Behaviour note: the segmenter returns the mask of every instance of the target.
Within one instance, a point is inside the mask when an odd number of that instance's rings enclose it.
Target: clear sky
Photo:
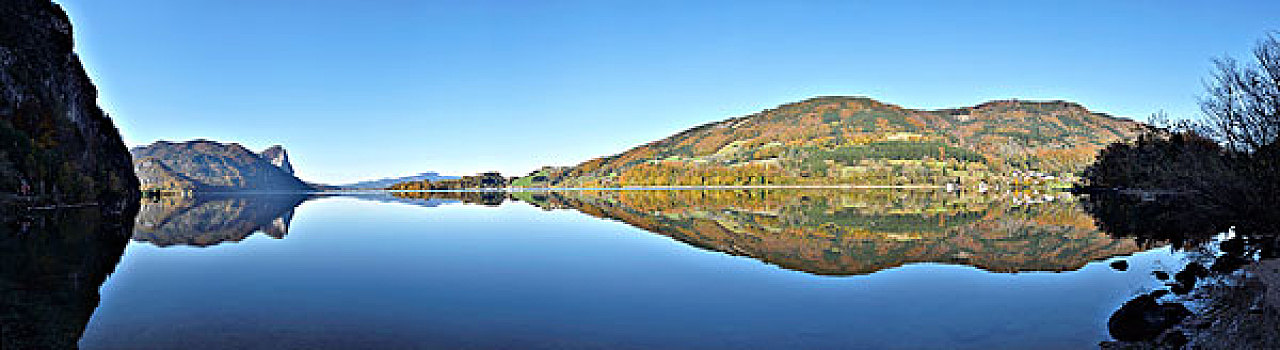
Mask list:
[[[1140,119],[1160,109],[1176,116],[1198,117],[1196,102],[1214,56],[1245,56],[1257,38],[1280,27],[1280,1],[1017,1],[1003,2],[821,1],[711,2],[661,1],[521,1],[151,0],[60,0],[74,21],[78,51],[100,91],[100,100],[132,147],[160,140],[208,139],[239,143],[258,151],[272,144],[284,144],[303,180],[337,183],[434,171],[462,175],[491,170],[520,175],[543,165],[570,165],[663,137],[692,126],[821,95],[863,95],[910,108],[968,107],[992,99],[1064,99],[1079,102],[1092,110]]]

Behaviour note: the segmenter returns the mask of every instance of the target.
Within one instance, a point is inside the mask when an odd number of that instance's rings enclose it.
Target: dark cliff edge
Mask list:
[[[42,205],[96,204],[107,213],[123,213],[136,204],[139,196],[138,181],[132,170],[131,157],[112,122],[97,104],[97,92],[74,51],[71,23],[66,13],[57,5],[47,0],[6,0],[0,3],[0,198],[0,202]]]
[[[74,348],[99,301],[99,287],[114,270],[129,239],[139,202],[138,180],[132,169],[131,156],[110,119],[97,105],[97,92],[73,50],[71,23],[63,9],[48,0],[0,0],[0,349]]]

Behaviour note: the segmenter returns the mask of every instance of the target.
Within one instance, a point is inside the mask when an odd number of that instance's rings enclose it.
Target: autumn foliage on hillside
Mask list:
[[[1075,103],[1063,102],[994,101],[967,108],[940,110],[912,110],[862,97],[819,97],[746,116],[702,125],[616,155],[590,160],[547,176],[546,185],[586,187],[605,186],[851,184],[864,185],[937,184],[959,182],[998,181],[997,177],[1014,170],[1073,174],[1081,171],[1106,144],[1134,137],[1138,123],[1088,111]]]

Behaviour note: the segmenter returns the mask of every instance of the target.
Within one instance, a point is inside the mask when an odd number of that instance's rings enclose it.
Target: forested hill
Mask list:
[[[880,185],[963,183],[1014,181],[1033,173],[1037,180],[1069,178],[1084,168],[1106,144],[1133,137],[1142,124],[1093,112],[1075,103],[1059,101],[1038,102],[1014,100],[991,101],[973,107],[937,110],[913,110],[863,97],[818,97],[749,115],[702,125],[612,156],[590,160],[573,167],[539,171],[531,176],[546,180],[538,185],[561,186],[709,185],[855,184]]]

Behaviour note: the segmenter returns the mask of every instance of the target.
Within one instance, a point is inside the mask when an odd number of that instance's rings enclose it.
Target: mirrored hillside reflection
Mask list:
[[[0,349],[63,349],[74,348],[100,301],[99,289],[120,262],[129,237],[130,223],[137,208],[127,208],[121,213],[105,214],[95,207],[82,207],[45,210],[31,210],[15,213],[0,211]]]
[[[523,202],[545,209],[570,209],[598,218],[617,221],[703,249],[751,258],[787,269],[821,275],[860,275],[914,263],[945,263],[971,266],[994,272],[1047,271],[1075,271],[1089,262],[1152,248],[1127,238],[1104,234],[1073,197],[1063,194],[960,194],[929,190],[895,190],[738,189],[732,190],[598,190],[576,191],[457,191],[372,193],[352,195],[359,199],[434,207],[458,203],[497,207],[507,201]],[[163,197],[144,200],[135,227],[133,239],[162,247],[175,246],[206,247],[245,239],[258,232],[277,239],[286,237],[294,208],[316,196],[303,194],[261,194],[257,195],[203,195],[195,197]]]
[[[640,190],[480,192],[392,192],[392,196],[403,200],[436,201],[458,201],[472,204],[497,205],[507,200],[522,201],[544,209],[571,209],[595,217],[614,220],[703,249],[748,257],[783,268],[820,275],[862,275],[914,263],[945,263],[971,266],[993,272],[1050,271],[1075,271],[1090,262],[1144,250],[1132,239],[1114,238],[1096,228],[1092,217],[1081,210],[1075,198],[1065,194],[960,194],[929,190],[842,190],[738,189],[734,190]]]
[[[277,239],[282,239],[287,235],[295,208],[314,196],[300,193],[281,193],[277,194],[249,194],[231,195],[203,194],[195,196],[164,196],[147,198],[143,200],[134,228],[133,240],[150,243],[160,247],[177,246],[207,247],[229,242],[238,242],[258,232]]]

